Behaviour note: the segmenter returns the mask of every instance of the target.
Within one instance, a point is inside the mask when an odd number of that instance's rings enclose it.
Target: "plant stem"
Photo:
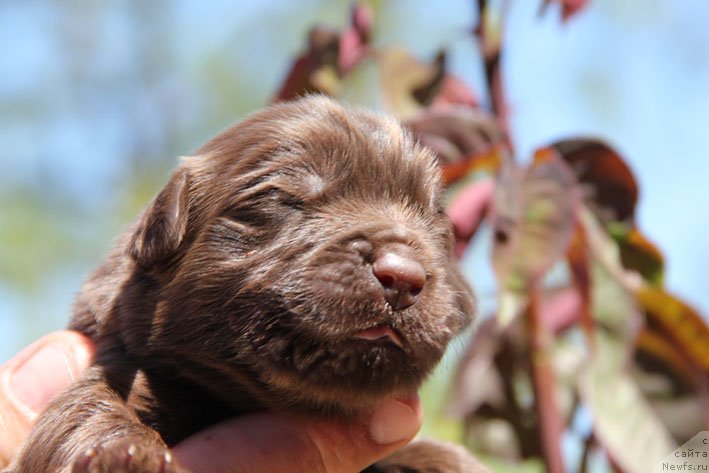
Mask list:
[[[555,375],[551,363],[549,354],[551,335],[544,327],[540,320],[539,313],[539,290],[536,286],[530,292],[530,303],[528,311],[528,317],[531,340],[532,371],[535,399],[542,439],[542,450],[548,473],[565,473],[565,468],[561,448],[561,441],[564,428],[564,422],[558,410],[554,392],[556,384]]]
[[[504,2],[500,12],[495,16],[489,9],[488,0],[477,0],[478,18],[478,24],[475,33],[478,38],[480,50],[482,55],[485,78],[488,91],[489,104],[491,113],[495,116],[504,135],[505,144],[512,149],[509,133],[509,127],[506,100],[502,78],[501,67],[503,36],[503,18],[506,13],[508,3]]]
[[[572,277],[572,281],[578,292],[581,298],[580,319],[580,325],[588,341],[591,351],[595,350],[595,328],[593,316],[591,309],[591,290],[590,259],[587,239],[582,224],[577,221],[575,225],[574,235],[566,252],[567,260]]]
[[[584,442],[583,451],[579,466],[579,473],[587,473],[588,469],[589,460],[592,450],[595,445],[595,438],[592,432],[586,438]]]

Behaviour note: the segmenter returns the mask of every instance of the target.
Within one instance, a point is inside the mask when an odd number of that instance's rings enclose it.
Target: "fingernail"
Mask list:
[[[379,445],[386,445],[412,438],[417,432],[420,427],[421,421],[421,413],[420,402],[417,396],[407,400],[403,400],[389,399],[379,408],[375,412],[370,421],[369,428],[372,439]]]
[[[85,350],[78,348],[73,350],[54,343],[50,343],[41,347],[15,368],[9,380],[10,391],[16,401],[35,413],[39,413],[47,405],[51,398],[71,383],[89,363],[90,355]],[[66,350],[71,350],[68,354]]]

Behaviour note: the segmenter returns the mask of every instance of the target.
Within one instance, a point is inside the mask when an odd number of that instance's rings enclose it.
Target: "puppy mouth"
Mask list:
[[[362,330],[352,335],[352,338],[375,342],[381,342],[390,343],[401,348],[404,348],[404,344],[402,338],[399,333],[389,325],[380,325]]]

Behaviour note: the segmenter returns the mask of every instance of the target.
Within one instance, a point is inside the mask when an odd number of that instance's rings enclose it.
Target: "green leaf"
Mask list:
[[[622,338],[618,338],[602,330],[597,330],[595,339],[596,350],[588,365],[582,371],[579,378],[579,388],[583,400],[593,414],[595,437],[625,473],[648,473],[668,453],[673,450],[675,446],[666,428],[655,414],[626,369],[627,357],[627,346]]]
[[[493,266],[501,290],[499,319],[502,325],[507,324],[524,306],[521,300],[549,269],[564,255],[572,237],[579,201],[579,194],[573,173],[551,148],[538,151],[533,162],[528,168],[521,168],[509,159],[503,165],[495,189],[492,224],[494,237],[493,252]]]
[[[658,248],[636,228],[627,229],[627,225],[610,224],[607,228],[618,244],[620,251],[621,262],[624,267],[638,272],[646,282],[659,287],[663,285],[664,267],[664,257]]]

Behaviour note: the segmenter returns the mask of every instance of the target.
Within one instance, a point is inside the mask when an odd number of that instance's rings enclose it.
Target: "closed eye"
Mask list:
[[[282,189],[279,189],[274,192],[278,195],[272,197],[279,199],[283,205],[286,205],[296,210],[303,210],[305,205],[305,201],[301,198],[293,194]]]
[[[303,200],[279,187],[273,186],[269,186],[260,188],[245,195],[240,196],[241,198],[230,207],[226,209],[223,215],[228,218],[236,220],[243,224],[257,227],[275,223],[286,218],[296,212],[301,212],[305,204]]]

